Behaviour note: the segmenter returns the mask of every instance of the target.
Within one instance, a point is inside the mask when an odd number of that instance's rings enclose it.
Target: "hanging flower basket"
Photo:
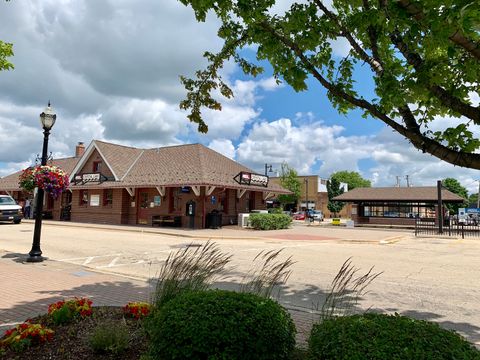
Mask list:
[[[43,166],[30,167],[24,170],[20,177],[19,185],[27,191],[31,191],[36,187],[42,189],[56,199],[62,192],[67,190],[69,186],[69,177],[63,170],[56,166],[47,165]]]
[[[29,167],[25,169],[24,169],[22,173],[19,178],[19,186],[24,190],[30,192],[32,192],[36,186],[35,183],[34,175],[35,167]]]

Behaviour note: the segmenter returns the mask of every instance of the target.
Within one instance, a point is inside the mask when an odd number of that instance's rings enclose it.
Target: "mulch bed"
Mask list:
[[[120,307],[94,307],[92,315],[89,317],[77,319],[69,324],[61,325],[54,325],[46,315],[40,316],[32,319],[32,323],[40,323],[55,331],[52,341],[30,347],[21,352],[15,352],[9,349],[4,353],[0,352],[0,359],[63,359],[68,360],[97,359],[123,359],[127,360],[140,359],[141,355],[147,351],[148,345],[147,339],[142,326],[142,321],[129,318],[124,318],[123,309]],[[89,339],[94,330],[98,325],[106,323],[123,322],[124,320],[130,337],[128,349],[120,354],[104,353],[98,353],[94,352],[89,343]]]

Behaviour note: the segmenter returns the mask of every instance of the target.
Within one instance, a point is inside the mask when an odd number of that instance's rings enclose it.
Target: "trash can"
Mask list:
[[[217,229],[222,227],[222,214],[215,210],[208,214],[207,215],[207,220],[206,218],[207,226],[207,227],[213,229]]]

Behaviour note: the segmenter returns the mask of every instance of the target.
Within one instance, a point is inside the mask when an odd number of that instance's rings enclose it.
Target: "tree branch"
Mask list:
[[[472,120],[475,124],[480,125],[480,108],[475,107],[465,103],[456,97],[447,92],[443,87],[436,85],[428,84],[427,89],[445,106],[452,109],[457,112]],[[395,46],[402,54],[410,65],[412,65],[417,72],[420,72],[425,64],[424,60],[416,53],[410,50],[407,45],[403,40],[402,36],[397,32],[390,35],[390,39]]]
[[[473,41],[465,37],[461,30],[462,29],[458,29],[448,37],[454,43],[460,46],[473,56],[478,60],[480,60],[480,44]],[[419,23],[425,18],[425,14],[423,12],[421,8],[420,8],[409,0],[396,0],[397,4],[399,4],[407,13],[415,18]]]
[[[381,75],[384,70],[382,65],[379,61],[372,57],[368,55],[365,51],[360,45],[353,37],[346,27],[342,25],[339,18],[332,12],[326,8],[324,4],[319,0],[314,0],[315,4],[337,25],[341,32],[341,33],[347,40],[357,53],[362,60],[369,64],[372,69],[376,74]]]
[[[440,159],[455,165],[472,168],[480,170],[480,154],[452,150],[436,141],[429,138],[414,129],[410,129],[408,124],[410,120],[406,121],[407,127],[405,127],[395,121],[379,109],[374,105],[364,99],[357,98],[345,92],[324,78],[299,47],[289,38],[279,33],[268,23],[264,21],[259,25],[288,48],[297,56],[303,65],[329,92],[338,97],[343,99],[356,106],[366,110],[371,114],[376,117],[408,139],[416,148],[424,152],[427,152]]]
[[[383,69],[383,64],[380,58],[380,57],[378,49],[378,34],[376,30],[373,26],[369,25],[367,30],[370,42],[370,45],[373,57],[377,62],[381,64]],[[366,11],[370,10],[369,0],[363,0],[363,4]]]

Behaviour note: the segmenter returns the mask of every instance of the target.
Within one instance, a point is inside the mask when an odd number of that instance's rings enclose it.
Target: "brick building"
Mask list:
[[[301,185],[299,202],[295,205],[297,210],[306,209],[308,201],[308,208],[312,209],[321,210],[326,218],[330,218],[335,215],[328,210],[328,195],[326,186],[328,179],[322,178],[317,175],[307,175],[303,176],[298,176]],[[345,218],[350,217],[351,211],[351,204],[346,204],[338,214],[337,212],[337,216]],[[280,177],[272,177],[270,181],[280,186]],[[347,184],[342,183],[341,186],[344,186],[347,190]]]
[[[86,149],[81,142],[76,146],[76,157],[53,160],[52,164],[60,167],[70,174],[70,189],[55,201],[46,195],[45,215],[54,219],[107,224],[152,225],[152,224],[202,228],[207,227],[212,220],[219,221],[221,213],[221,224],[237,224],[238,213],[244,213],[254,209],[265,209],[267,199],[288,191],[276,184],[268,181],[268,177],[256,174],[240,164],[200,144],[183,145],[149,149],[133,148],[95,140]],[[0,179],[0,191],[8,193],[19,201],[27,195],[18,187],[19,172]]]
[[[357,188],[336,197],[335,200],[348,202],[352,204],[351,217],[355,224],[372,224],[395,225],[415,225],[415,218],[436,218],[438,207],[438,191],[436,186],[431,187],[385,187]],[[443,203],[463,203],[465,199],[445,189],[441,189],[441,195]]]

